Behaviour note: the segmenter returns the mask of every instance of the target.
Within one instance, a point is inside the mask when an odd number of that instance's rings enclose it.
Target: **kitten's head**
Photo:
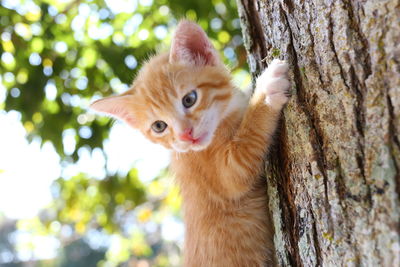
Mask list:
[[[179,152],[205,149],[212,141],[217,128],[221,121],[226,115],[228,111],[233,92],[229,73],[220,60],[217,53],[205,33],[197,24],[185,20],[180,22],[175,33],[169,53],[160,54],[153,57],[143,66],[133,84],[131,89],[122,95],[105,98],[95,102],[90,106],[94,110],[108,114],[124,121],[133,127],[138,129],[148,138],[152,141]]]

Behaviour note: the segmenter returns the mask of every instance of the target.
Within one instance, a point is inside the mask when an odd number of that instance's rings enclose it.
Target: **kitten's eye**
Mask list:
[[[192,90],[194,91],[192,91],[184,96],[182,99],[182,103],[185,108],[189,108],[195,104],[197,99],[197,95],[196,91]]]
[[[160,121],[155,121],[152,125],[151,127],[153,131],[157,133],[161,133],[167,128],[167,124],[163,121],[158,120]]]

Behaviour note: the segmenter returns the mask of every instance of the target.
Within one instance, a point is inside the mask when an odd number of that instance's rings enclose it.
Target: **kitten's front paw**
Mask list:
[[[288,64],[284,61],[274,59],[270,64],[266,70],[257,78],[256,87],[256,92],[265,94],[265,100],[267,104],[276,110],[280,110],[283,106],[288,101],[288,97],[289,93],[290,83],[288,79]]]

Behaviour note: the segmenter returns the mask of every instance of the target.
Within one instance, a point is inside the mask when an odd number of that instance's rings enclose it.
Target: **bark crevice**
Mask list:
[[[287,254],[289,263],[293,266],[302,266],[298,251],[295,245],[298,241],[298,228],[297,211],[293,201],[294,195],[294,191],[287,179],[290,177],[288,172],[290,164],[287,157],[285,157],[286,153],[285,140],[281,139],[285,137],[285,131],[284,122],[282,122],[277,132],[279,134],[276,138],[281,140],[272,147],[270,152],[268,161],[272,163],[266,166],[274,167],[272,171],[276,174],[277,189],[279,193],[279,198],[281,198],[279,202],[280,209],[282,210],[282,214],[285,218],[284,223],[282,226],[286,234],[285,233],[286,242],[293,245],[287,247],[288,256]]]
[[[306,99],[307,99],[306,92],[302,85],[304,84],[300,69],[298,62],[296,51],[294,47],[293,37],[292,32],[289,21],[285,12],[283,8],[281,10],[286,21],[289,33],[289,40],[290,50],[287,52],[291,52],[293,68],[294,80],[299,82],[295,83],[297,93],[297,97],[299,101],[299,106],[307,116],[308,121],[311,126],[312,130],[310,133],[310,137],[313,142],[314,154],[319,170],[323,176],[325,197],[325,206],[327,210],[330,210],[327,191],[327,176],[326,171],[327,167],[326,160],[324,153],[324,144],[323,133],[319,126],[317,122],[318,120],[314,110]]]

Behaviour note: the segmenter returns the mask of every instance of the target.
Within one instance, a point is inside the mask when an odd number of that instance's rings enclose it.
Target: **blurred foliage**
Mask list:
[[[42,142],[51,142],[60,156],[62,167],[78,162],[80,149],[92,150],[96,148],[103,149],[103,143],[107,138],[111,123],[109,119],[98,117],[86,112],[88,104],[95,99],[127,90],[142,62],[156,51],[167,49],[173,30],[180,18],[185,17],[198,22],[206,31],[226,62],[234,72],[242,70],[245,58],[235,0],[215,0],[209,1],[179,0],[2,0],[0,8],[0,109],[18,111],[29,140],[38,139]],[[164,173],[144,186],[134,169],[125,176],[109,173],[104,166],[106,175],[103,179],[95,179],[83,173],[72,177],[60,177],[53,186],[54,203],[36,219],[16,223],[20,230],[41,235],[51,235],[62,240],[64,255],[85,250],[83,243],[91,245],[93,236],[105,239],[105,247],[97,248],[100,252],[93,257],[98,257],[99,265],[112,266],[131,260],[149,259],[153,266],[171,266],[179,264],[179,260],[171,260],[169,252],[179,253],[178,245],[161,240],[161,223],[167,213],[179,219],[180,198],[176,188],[170,185]],[[79,266],[72,263],[59,262],[53,264],[64,266]],[[33,249],[27,244],[25,249]],[[73,257],[65,256],[64,260]],[[71,140],[67,143],[67,135]]]
[[[144,188],[138,179],[135,168],[126,177],[110,176],[102,180],[89,179],[84,175],[78,175],[66,180],[61,178],[58,180],[59,192],[55,193],[55,207],[63,207],[63,209],[58,209],[57,217],[60,221],[72,224],[76,222],[75,229],[78,233],[84,233],[88,225],[94,221],[99,226],[111,233],[117,230],[119,224],[118,219],[114,215],[118,208],[128,211],[145,202],[145,193]]]

